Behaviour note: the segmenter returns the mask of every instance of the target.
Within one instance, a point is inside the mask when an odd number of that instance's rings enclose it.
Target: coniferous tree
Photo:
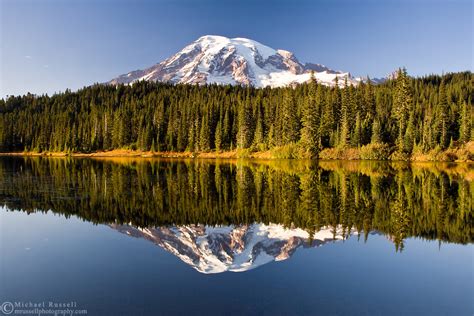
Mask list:
[[[238,120],[238,125],[237,146],[240,148],[247,148],[250,146],[252,137],[251,132],[252,134],[252,111],[249,103],[245,102],[244,104],[240,106]]]
[[[381,127],[378,119],[376,119],[373,124],[372,126],[371,139],[371,143],[375,144],[378,143],[382,143],[382,129]]]
[[[346,77],[344,84],[344,88],[341,100],[341,108],[340,123],[340,127],[339,146],[344,147],[348,145],[350,137],[349,115],[349,107],[351,102],[350,100],[351,96]]]
[[[415,141],[415,137],[414,132],[415,134],[415,128],[414,117],[413,113],[410,113],[410,114],[407,127],[405,131],[403,149],[403,151],[407,153],[411,153],[413,149],[413,146]]]
[[[302,142],[309,152],[312,157],[317,159],[320,147],[320,123],[319,102],[321,97],[318,92],[320,89],[314,77],[314,74],[312,74],[311,82],[309,88],[309,95],[306,102],[302,117],[302,129],[301,138]]]
[[[199,150],[204,151],[209,151],[210,149],[210,130],[209,121],[207,115],[203,115],[201,121],[200,129],[199,144]]]
[[[409,79],[405,68],[399,69],[397,73],[396,84],[393,103],[394,103],[394,115],[398,123],[398,136],[396,141],[397,145],[398,151],[403,152],[404,150],[404,140],[405,132],[410,111],[412,110],[412,98],[409,83]]]
[[[372,81],[368,77],[367,80],[367,84],[365,84],[364,89],[364,101],[363,110],[364,110],[366,114],[366,118],[364,119],[367,119],[371,121],[375,118],[376,112],[376,103]]]
[[[355,128],[354,126],[354,128],[352,145],[355,147],[357,147],[361,146],[362,129],[360,115],[358,111],[356,114]]]
[[[221,121],[219,121],[216,128],[215,135],[215,147],[216,151],[220,151],[222,148],[222,140],[223,142],[222,135],[222,125]]]
[[[264,133],[263,120],[263,116],[260,110],[261,109],[258,109],[257,114],[257,122],[255,130],[254,140],[253,142],[255,146],[262,146],[264,143]]]
[[[335,84],[331,94],[331,102],[327,105],[332,107],[333,119],[333,128],[331,132],[330,146],[335,147],[339,145],[339,139],[341,127],[341,95],[339,85],[338,77],[336,76],[335,80]]]
[[[224,118],[222,126],[222,131],[223,149],[228,148],[230,148],[230,146],[232,138],[232,125],[230,122],[230,116],[229,112],[231,112],[227,109],[223,110],[225,111]]]
[[[440,84],[439,93],[438,110],[437,114],[440,134],[440,138],[439,143],[441,148],[443,149],[447,148],[449,140],[448,135],[448,104],[445,85],[444,79]]]
[[[472,139],[472,123],[473,121],[472,106],[468,106],[467,102],[463,102],[461,107],[460,124],[460,135],[459,140],[464,143],[465,143]]]
[[[293,92],[289,89],[285,89],[283,98],[282,128],[282,138],[285,144],[296,143],[299,138],[299,125],[297,113],[297,109],[295,101],[293,98]]]

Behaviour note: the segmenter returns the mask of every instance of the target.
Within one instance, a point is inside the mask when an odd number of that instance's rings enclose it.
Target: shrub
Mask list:
[[[252,152],[253,151],[249,148],[244,148],[246,149],[238,149],[237,152],[237,158],[249,158]]]
[[[304,156],[304,152],[302,149],[299,145],[295,143],[290,143],[292,144],[289,144],[273,148],[271,151],[273,158],[280,159],[289,159],[304,158],[301,156]]]
[[[323,160],[331,160],[335,159],[340,160],[356,160],[361,159],[360,156],[359,149],[355,148],[327,148],[323,150],[319,153],[319,158]]]
[[[363,146],[359,149],[359,153],[360,159],[367,160],[388,160],[390,156],[391,152],[390,148],[387,144],[381,143],[372,143],[374,144],[370,144]]]

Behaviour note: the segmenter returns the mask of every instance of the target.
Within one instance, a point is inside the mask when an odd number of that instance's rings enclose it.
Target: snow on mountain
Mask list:
[[[143,70],[137,70],[120,76],[108,82],[110,84],[130,84],[136,81],[146,80],[176,83],[201,84],[230,84],[251,85],[257,87],[277,87],[291,85],[297,83],[302,83],[310,80],[312,70],[318,82],[328,85],[334,85],[336,76],[341,87],[347,77],[349,84],[356,84],[361,80],[353,77],[348,73],[339,72],[322,65],[309,63],[303,64],[290,52],[285,50],[275,50],[256,41],[244,38],[234,38],[230,39],[222,36],[215,36],[207,35],[200,38],[169,58],[153,66]]]
[[[297,228],[288,229],[278,224],[260,224],[214,227],[202,225],[192,225],[171,227],[139,228],[128,225],[121,225],[111,224],[110,227],[122,233],[135,237],[144,238],[158,245],[176,256],[199,272],[208,274],[228,271],[237,272],[247,271],[270,262],[288,259],[299,247],[316,247],[329,242],[344,239],[342,229],[325,228],[315,233],[310,243],[309,234],[304,230]]]

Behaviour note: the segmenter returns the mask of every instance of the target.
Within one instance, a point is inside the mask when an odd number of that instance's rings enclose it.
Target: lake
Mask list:
[[[50,303],[84,311],[89,315],[242,315],[474,315],[474,249],[473,244],[474,164],[411,164],[390,162],[296,161],[237,161],[110,158],[104,159],[2,157],[0,163],[0,303],[5,314],[22,309],[47,308]]]

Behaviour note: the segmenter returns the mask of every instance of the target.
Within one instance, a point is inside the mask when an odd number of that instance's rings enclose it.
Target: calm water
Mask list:
[[[411,165],[392,163],[346,162],[236,162],[115,159],[111,160],[22,158],[0,158],[0,302],[74,302],[77,309],[86,309],[89,315],[194,314],[211,315],[256,314],[281,315],[470,315],[474,313],[473,211],[474,199],[474,165]]]

